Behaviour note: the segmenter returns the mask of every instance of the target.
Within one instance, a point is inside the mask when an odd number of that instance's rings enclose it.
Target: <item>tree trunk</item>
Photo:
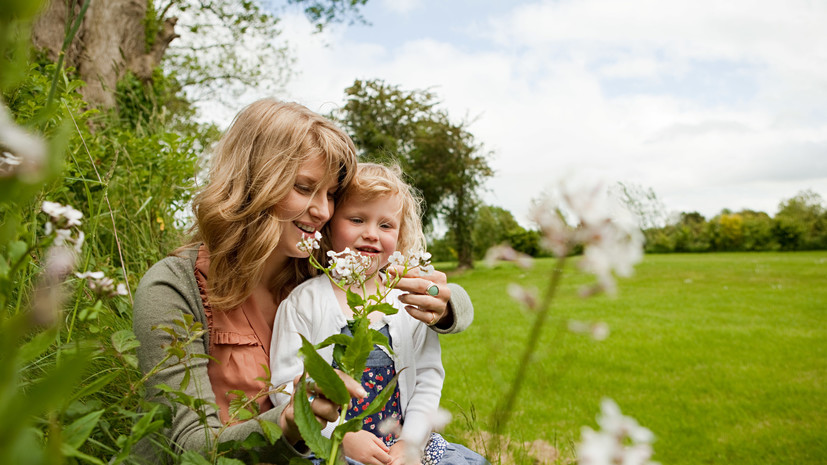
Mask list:
[[[178,36],[174,31],[176,17],[165,20],[152,43],[152,47],[148,47],[145,28],[148,0],[92,0],[90,5],[75,36],[65,53],[65,65],[74,67],[86,86],[80,91],[88,103],[94,107],[109,108],[115,105],[115,91],[118,80],[130,71],[143,81],[150,81],[154,67],[159,65],[170,42]],[[57,61],[62,48],[67,29],[67,16],[74,20],[81,8],[82,0],[51,0],[34,25],[32,36],[34,46],[46,50],[52,60]]]

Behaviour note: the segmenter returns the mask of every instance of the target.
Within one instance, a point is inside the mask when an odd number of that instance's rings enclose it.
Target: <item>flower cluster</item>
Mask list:
[[[45,225],[45,235],[50,235],[55,234],[54,244],[57,246],[63,246],[71,243],[74,247],[75,251],[79,253],[84,241],[84,233],[78,228],[81,224],[82,213],[69,206],[65,206],[55,202],[45,201],[42,204],[42,211],[47,214],[50,218]]]
[[[327,255],[330,260],[331,265],[330,269],[331,277],[346,286],[353,284],[359,284],[365,282],[368,272],[372,266],[372,262],[371,258],[349,248],[345,248],[342,252],[327,251]]]
[[[106,277],[102,270],[93,272],[75,273],[75,276],[81,279],[86,279],[90,290],[99,297],[109,297],[124,296],[128,294],[125,284],[120,283],[116,286],[113,279]]]
[[[542,237],[542,244],[560,258],[571,253],[576,246],[583,245],[583,257],[579,263],[581,269],[597,276],[597,285],[587,291],[588,295],[598,291],[615,292],[614,274],[621,276],[630,276],[634,264],[642,259],[643,236],[632,215],[624,207],[612,203],[605,189],[599,184],[577,184],[573,180],[561,184],[558,192],[546,195],[533,203],[531,217],[538,224]]]
[[[577,460],[579,465],[611,465],[615,464],[632,465],[656,465],[650,459],[653,453],[651,444],[654,440],[654,435],[650,430],[639,425],[635,419],[623,415],[615,402],[609,399],[604,399],[601,404],[601,415],[596,418],[601,430],[595,431],[588,427],[583,427],[581,441],[577,447]]]
[[[321,233],[317,230],[314,235],[304,236],[302,240],[297,243],[297,248],[301,251],[310,254],[315,250],[318,250],[320,247],[320,241],[322,237]]]

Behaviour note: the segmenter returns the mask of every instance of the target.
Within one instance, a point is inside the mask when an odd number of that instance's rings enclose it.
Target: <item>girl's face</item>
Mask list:
[[[327,167],[321,157],[316,157],[302,162],[290,193],[275,207],[278,217],[289,222],[284,229],[274,254],[284,258],[306,258],[308,254],[299,250],[296,244],[307,235],[312,235],[327,223],[334,211],[334,201],[333,196],[338,187],[336,180],[327,173]]]
[[[369,201],[364,201],[352,197],[338,207],[331,221],[331,243],[333,250],[339,252],[348,247],[370,257],[374,262],[379,264],[379,268],[386,266],[389,258],[396,249],[401,223],[402,214],[401,209],[401,201],[396,195],[384,195]]]

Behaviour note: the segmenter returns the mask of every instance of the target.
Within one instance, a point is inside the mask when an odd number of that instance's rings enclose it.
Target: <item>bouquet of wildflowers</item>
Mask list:
[[[373,345],[381,345],[393,353],[386,337],[378,331],[370,328],[369,314],[377,310],[386,315],[396,314],[398,310],[384,300],[407,272],[418,268],[423,275],[432,272],[429,252],[417,251],[406,256],[397,251],[389,259],[389,264],[402,267],[401,272],[392,275],[379,272],[371,258],[348,248],[340,252],[328,251],[329,265],[324,267],[315,257],[313,252],[319,249],[320,233],[308,236],[298,243],[298,248],[309,254],[311,265],[322,271],[338,287],[346,292],[348,306],[353,312],[353,319],[347,322],[353,336],[335,334],[315,346],[303,337],[299,353],[304,359],[305,373],[300,380],[296,392],[304,392],[309,377],[324,393],[325,397],[342,406],[342,412],[346,411],[351,396],[333,367],[318,354],[317,350],[333,345],[333,359],[340,370],[356,380],[360,380]],[[381,410],[393,393],[396,382],[395,376],[386,388],[363,412],[345,422],[343,413],[331,437],[327,438],[322,435],[322,428],[312,412],[308,398],[302,395],[295,396],[296,422],[307,445],[316,455],[327,463],[345,463],[339,448],[345,433],[359,431],[362,427],[364,418]],[[372,279],[382,280],[375,293],[369,294],[366,284]]]

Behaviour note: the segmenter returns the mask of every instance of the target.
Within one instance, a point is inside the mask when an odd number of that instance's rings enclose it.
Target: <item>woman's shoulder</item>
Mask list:
[[[195,260],[197,256],[197,249],[185,249],[177,254],[168,256],[160,260],[150,267],[141,279],[140,287],[159,281],[170,282],[181,281],[183,277],[188,282],[191,274],[194,278]]]

